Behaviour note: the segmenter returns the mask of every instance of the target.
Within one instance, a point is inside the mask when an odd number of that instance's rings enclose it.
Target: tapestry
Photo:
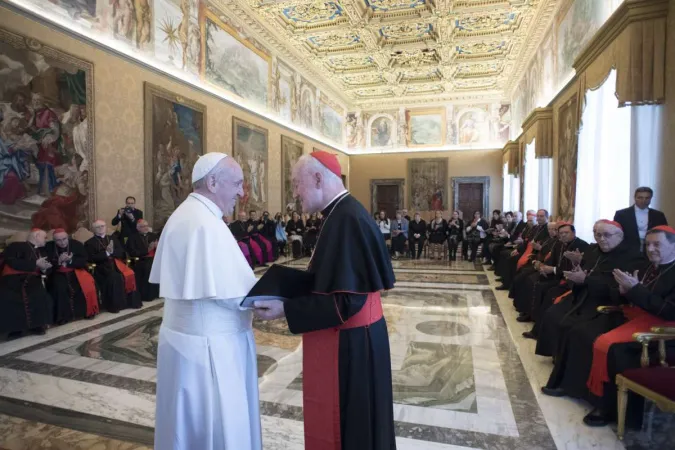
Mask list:
[[[160,230],[174,210],[185,200],[192,190],[191,172],[195,163],[206,147],[206,108],[202,105],[145,82],[145,115],[144,119],[145,147],[145,169],[146,217],[153,229]]]
[[[576,121],[577,99],[575,95],[573,98],[561,106],[558,112],[558,190],[558,216],[564,220],[573,221],[574,215],[576,188],[578,147],[578,138]]]
[[[295,198],[293,193],[292,172],[294,166],[303,154],[304,148],[304,144],[301,142],[282,135],[281,137],[282,163],[282,208],[288,213],[295,211],[302,214],[302,206],[300,200]]]
[[[95,191],[93,147],[93,65],[31,39],[0,29],[0,59],[2,67],[0,71],[0,218],[2,222],[0,237],[7,237],[18,231],[25,231],[32,226],[44,229],[64,228],[71,233],[81,226],[88,227],[95,214]]]
[[[415,211],[425,211],[446,210],[448,206],[447,191],[448,181],[447,177],[448,163],[448,158],[435,158],[431,159],[408,159],[408,178],[407,183],[409,187],[408,194],[408,205],[410,210]]]
[[[239,199],[238,211],[249,211],[254,210],[260,212],[267,210],[268,198],[268,130],[249,123],[235,117],[233,121],[233,155],[243,170],[244,176],[243,197]]]

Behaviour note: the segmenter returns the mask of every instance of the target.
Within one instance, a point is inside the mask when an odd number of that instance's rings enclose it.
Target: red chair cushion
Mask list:
[[[628,369],[621,374],[626,378],[647,388],[671,400],[675,401],[675,368],[671,367],[650,367],[648,368]]]

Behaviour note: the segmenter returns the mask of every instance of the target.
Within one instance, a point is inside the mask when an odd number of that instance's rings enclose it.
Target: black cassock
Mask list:
[[[115,259],[123,261],[125,257],[125,251],[123,246],[115,235],[103,237],[95,236],[89,239],[85,244],[85,248],[89,257],[89,261],[97,265],[94,270],[94,277],[101,291],[102,303],[107,311],[115,313],[127,308],[138,308],[142,307],[142,301],[137,291],[126,293],[124,276],[120,271],[115,263]],[[106,252],[106,248],[111,240],[113,243],[113,252],[109,257]]]
[[[52,299],[42,282],[42,275],[36,265],[37,259],[48,256],[45,248],[36,248],[28,242],[16,242],[9,245],[3,253],[4,262],[0,279],[0,333],[19,332],[42,328],[52,323]]]
[[[248,227],[247,223],[239,220],[237,220],[228,225],[229,228],[236,241],[245,244],[248,248],[251,259],[253,266],[265,264],[263,261],[258,261],[260,252],[255,251],[253,246],[251,243],[251,238],[248,231]]]
[[[619,342],[611,344],[607,357],[607,369],[609,382],[604,383],[602,396],[594,395],[589,389],[587,385],[593,361],[593,351],[594,343],[598,337],[628,322],[622,311],[607,314],[597,313],[593,318],[570,329],[563,339],[556,355],[556,365],[549,379],[547,386],[553,388],[562,388],[567,395],[588,400],[596,407],[602,409],[609,420],[616,420],[617,409],[617,388],[615,384],[616,375],[628,369],[640,367],[641,344],[637,342]],[[650,266],[645,275],[645,270],[641,271],[640,278],[642,282],[626,293],[624,301],[666,321],[675,321],[675,267],[671,263],[655,267]],[[642,414],[642,400],[637,396],[630,396],[628,406],[628,425],[639,425]],[[668,361],[675,362],[675,343],[668,343],[667,350]],[[658,360],[656,345],[651,346],[651,362]],[[648,329],[634,331],[650,331]]]
[[[522,295],[528,285],[527,281],[532,277],[538,275],[538,271],[534,268],[534,261],[538,261],[542,263],[550,262],[553,255],[563,244],[557,238],[549,237],[542,244],[542,249],[533,251],[533,256],[527,264],[517,271],[510,288],[509,297],[513,299],[516,310],[522,313],[529,311],[529,308],[525,308],[525,296]]]
[[[75,272],[63,272],[58,270],[58,258],[63,253],[72,253],[72,260],[66,265],[70,269],[87,269],[88,256],[84,244],[76,240],[70,239],[67,248],[59,248],[54,241],[48,242],[45,247],[50,261],[53,267],[47,286],[54,301],[54,320],[57,324],[87,317],[87,302]]]
[[[274,261],[274,255],[269,252],[266,244],[266,240],[262,234],[262,229],[257,228],[262,224],[261,220],[254,221],[250,219],[245,223],[246,227],[253,227],[252,231],[249,234],[250,238],[256,242],[259,246],[261,250],[264,261],[261,261],[261,264],[266,264],[266,263]],[[273,244],[271,247],[274,248]]]
[[[273,255],[275,261],[279,258],[279,248],[276,237],[276,222],[268,218],[266,219],[262,219],[263,228],[260,230],[260,234],[272,244]]]
[[[154,258],[155,251],[149,251],[149,245],[153,242],[159,241],[159,236],[154,233],[147,233],[144,235],[140,233],[135,233],[129,237],[126,243],[126,247],[128,255],[133,258],[139,258],[134,262],[133,267],[136,279],[136,285],[142,301],[151,301],[159,297],[159,284],[149,283],[149,278]]]
[[[573,284],[571,294],[562,299],[559,303],[553,305],[542,315],[537,341],[536,354],[544,356],[553,356],[557,350],[562,337],[573,327],[582,324],[597,316],[597,307],[602,306],[618,306],[621,302],[618,285],[614,279],[613,270],[618,269],[632,273],[636,270],[645,266],[646,261],[642,255],[627,243],[623,242],[609,252],[603,252],[599,246],[590,247],[584,255],[581,265],[581,269],[588,272],[584,283],[580,285]]]
[[[314,294],[285,301],[285,311],[290,331],[296,334],[303,333],[303,387],[305,423],[305,444],[307,449],[336,448],[338,442],[343,450],[395,450],[391,364],[387,325],[383,316],[367,326],[348,328],[350,322],[372,313],[380,302],[380,291],[393,288],[395,279],[386,245],[377,226],[363,206],[349,194],[343,194],[323,211],[324,221],[308,271],[315,274]],[[336,403],[339,398],[339,413]]]
[[[515,256],[510,256],[510,253],[514,250],[504,250],[508,255],[503,255],[508,257],[499,257],[500,261],[497,267],[496,274],[501,277],[503,285],[510,288],[512,281],[516,274],[518,262],[526,251],[530,242],[543,242],[549,237],[547,224],[542,225],[535,225],[527,229],[521,234],[524,241],[517,249],[519,253]]]
[[[553,303],[554,298],[546,297],[547,292],[554,288],[559,288],[565,291],[569,288],[563,277],[564,271],[569,271],[573,269],[574,264],[568,259],[564,257],[564,252],[577,250],[583,254],[589,246],[587,242],[579,238],[577,238],[566,244],[560,243],[553,251],[547,265],[556,267],[554,274],[542,275],[536,273],[524,280],[522,285],[517,289],[520,291],[515,293],[514,302],[536,322],[541,316]],[[535,333],[534,328],[531,332]],[[544,301],[548,299],[548,303]]]

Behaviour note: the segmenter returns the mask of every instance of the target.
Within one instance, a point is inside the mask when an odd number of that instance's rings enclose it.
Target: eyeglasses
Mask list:
[[[596,240],[603,238],[606,240],[607,240],[620,233],[594,233],[594,236]]]

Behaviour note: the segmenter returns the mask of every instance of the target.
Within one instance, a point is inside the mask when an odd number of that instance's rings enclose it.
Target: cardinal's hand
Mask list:
[[[284,304],[281,300],[271,300],[269,301],[255,301],[254,306],[255,310],[254,311],[255,315],[260,319],[265,320],[272,320],[279,319],[285,317]]]

